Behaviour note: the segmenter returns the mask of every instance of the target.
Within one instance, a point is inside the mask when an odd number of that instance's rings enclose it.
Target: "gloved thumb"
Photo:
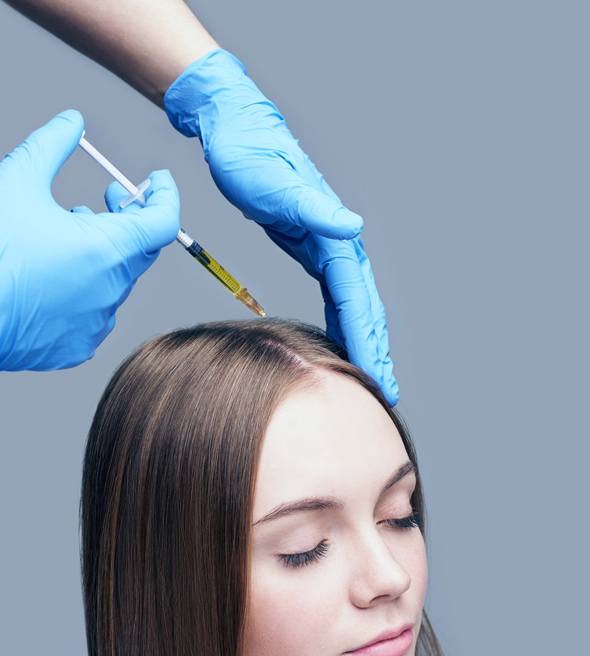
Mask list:
[[[361,217],[347,209],[340,203],[326,194],[309,186],[296,185],[290,188],[285,198],[283,211],[287,214],[285,218],[317,235],[334,239],[351,239],[355,237],[362,231],[363,221]]]
[[[118,215],[118,224],[126,227],[127,233],[149,254],[171,243],[175,238],[179,230],[179,220],[180,204],[178,190],[173,178],[168,170],[159,170],[151,173],[149,177],[151,184],[145,192],[146,204],[144,208],[139,207],[136,203],[132,203],[122,210],[119,203],[130,194],[117,182],[112,183],[107,189],[105,196],[105,201],[110,212]]]
[[[45,125],[29,135],[25,142],[16,148],[10,156],[16,166],[26,178],[31,188],[46,188],[49,192],[54,178],[58,171],[73,152],[78,144],[84,128],[84,122],[81,114],[75,110],[66,110],[55,117]]]

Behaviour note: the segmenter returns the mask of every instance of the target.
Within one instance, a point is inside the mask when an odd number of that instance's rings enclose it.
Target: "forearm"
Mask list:
[[[110,70],[157,105],[163,106],[163,97],[167,89],[189,64],[219,46],[200,23],[192,12],[182,0],[4,0],[11,6],[76,49]]]

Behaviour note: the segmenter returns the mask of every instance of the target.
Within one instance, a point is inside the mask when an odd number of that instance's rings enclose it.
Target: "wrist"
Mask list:
[[[245,95],[251,96],[253,90],[257,90],[254,84],[247,76],[243,64],[230,53],[222,49],[218,49],[209,52],[199,59],[191,63],[170,86],[164,96],[164,106],[169,119],[174,127],[183,134],[190,137],[198,136],[204,147],[208,137],[222,117],[211,111],[213,107],[225,104],[238,104]]]

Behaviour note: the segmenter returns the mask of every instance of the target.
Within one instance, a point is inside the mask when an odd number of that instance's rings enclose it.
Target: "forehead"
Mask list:
[[[273,415],[264,438],[257,480],[254,508],[254,519],[262,515],[277,504],[312,496],[336,496],[345,500],[372,498],[397,468],[409,459],[397,430],[390,417],[376,399],[357,382],[337,373],[321,371],[317,383],[307,389],[294,391],[285,398]]]

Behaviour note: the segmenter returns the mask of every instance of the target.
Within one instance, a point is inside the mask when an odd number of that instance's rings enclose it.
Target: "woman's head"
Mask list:
[[[414,653],[425,586],[426,568],[420,523],[425,509],[414,452],[406,432],[371,381],[345,360],[343,352],[314,327],[280,321],[253,321],[202,325],[156,338],[139,349],[116,372],[100,402],[91,428],[85,457],[81,509],[84,595],[89,651],[93,655],[258,656],[330,656],[357,649],[387,632],[412,625]],[[397,642],[409,639],[408,631]]]

